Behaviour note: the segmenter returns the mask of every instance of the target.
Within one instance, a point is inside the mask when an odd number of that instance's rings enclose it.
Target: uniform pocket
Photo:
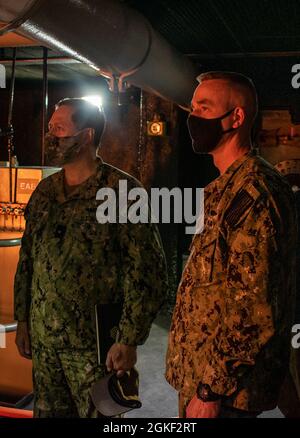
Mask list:
[[[214,277],[214,261],[217,241],[216,237],[211,236],[206,236],[200,239],[200,243],[199,247],[195,246],[191,255],[193,268],[191,273],[195,281],[195,286],[203,285],[203,284],[212,282]]]

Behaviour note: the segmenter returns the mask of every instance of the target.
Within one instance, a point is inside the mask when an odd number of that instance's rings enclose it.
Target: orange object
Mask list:
[[[11,332],[6,334],[6,348],[0,348],[0,402],[14,403],[21,399],[28,394],[32,392],[32,366],[31,361],[21,357],[18,352],[15,342],[15,332]],[[13,285],[14,277],[19,255],[20,246],[14,246],[10,247],[0,247],[0,324],[4,324],[14,322],[13,301]],[[17,239],[22,237],[22,233],[12,232],[0,232],[0,239]]]
[[[0,405],[0,417],[11,418],[33,418],[33,411],[28,410],[24,410],[12,408],[2,407]]]
[[[42,179],[60,170],[56,168],[37,167],[33,168],[25,167],[13,167],[11,173],[8,167],[0,166],[0,281],[0,325],[5,327],[0,327],[0,405],[14,404],[32,392],[32,365],[31,361],[21,357],[15,344],[16,326],[14,319],[13,292],[14,277],[19,257],[20,241],[25,224],[23,210],[35,188]],[[29,415],[24,411],[19,411],[24,416]],[[11,411],[16,414],[17,410]],[[13,198],[11,203],[11,193]]]

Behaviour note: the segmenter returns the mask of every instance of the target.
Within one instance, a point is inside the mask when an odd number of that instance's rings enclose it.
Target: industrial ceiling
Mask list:
[[[234,54],[286,52],[300,51],[300,0],[154,0],[147,2],[136,0],[129,0],[125,2],[140,11],[150,21],[154,28],[179,50],[186,54],[195,54],[199,56],[215,56],[219,54]]]
[[[147,18],[155,29],[170,43],[183,53],[200,62],[206,59],[235,58],[291,56],[296,56],[300,54],[300,0],[163,0],[153,0],[149,2],[137,0],[123,0],[122,2],[137,10]],[[15,33],[9,33],[0,37],[0,62],[6,63],[8,76],[10,72],[9,61],[12,55],[11,47],[18,46],[17,58],[21,60],[17,66],[17,77],[24,79],[37,79],[41,77],[42,71],[41,63],[42,51],[37,41],[30,40]],[[49,57],[53,58],[49,65],[49,80],[62,80],[79,79],[86,76],[92,78],[97,77],[97,73],[88,66],[65,59],[63,55],[49,50]],[[30,61],[37,58],[36,62]]]

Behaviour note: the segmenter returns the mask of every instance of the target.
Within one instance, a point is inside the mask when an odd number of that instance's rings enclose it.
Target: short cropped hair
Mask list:
[[[248,77],[240,73],[235,72],[221,71],[208,71],[210,72],[205,72],[199,75],[197,79],[200,84],[205,81],[216,79],[226,80],[233,88],[235,88],[246,97],[249,102],[249,106],[252,108],[248,108],[249,115],[253,122],[257,114],[258,108],[258,101],[256,89],[252,80]]]
[[[97,148],[100,144],[101,138],[104,131],[106,122],[104,113],[102,109],[91,103],[82,98],[67,98],[60,100],[55,106],[55,110],[62,106],[69,106],[73,108],[74,112],[72,115],[72,119],[77,128],[80,130],[87,128],[91,128],[94,129],[94,144]]]

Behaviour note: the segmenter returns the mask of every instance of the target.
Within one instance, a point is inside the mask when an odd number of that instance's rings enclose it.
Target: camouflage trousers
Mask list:
[[[32,347],[33,372],[34,392],[35,396],[34,409],[34,417],[41,418],[62,418],[67,417],[96,418],[102,416],[96,410],[92,402],[89,392],[91,385],[97,380],[105,375],[105,367],[98,365],[96,351],[81,349],[75,350],[71,349],[57,350],[54,348],[48,348],[40,345]]]

